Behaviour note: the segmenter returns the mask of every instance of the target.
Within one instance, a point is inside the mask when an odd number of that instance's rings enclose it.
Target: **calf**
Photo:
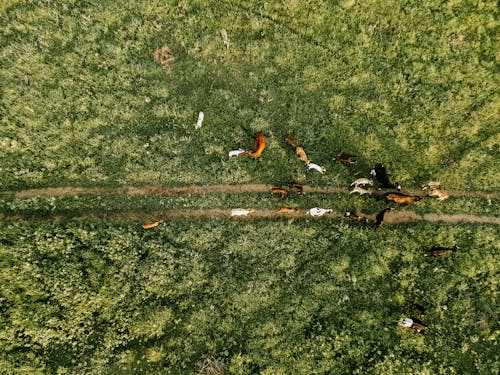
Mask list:
[[[447,199],[449,196],[449,195],[446,191],[435,188],[433,189],[432,189],[428,192],[428,196],[435,197],[440,201]]]
[[[152,222],[148,223],[144,223],[142,226],[143,229],[150,229],[155,227],[164,222],[164,220],[159,220]]]
[[[367,194],[371,195],[372,192],[370,190],[364,189],[358,186],[355,186],[353,190],[349,192],[351,193],[349,194],[359,193],[361,195]]]
[[[367,221],[366,217],[365,217],[362,215],[357,215],[348,211],[346,211],[342,217],[339,218],[349,219],[347,220],[358,222]]]
[[[384,166],[379,163],[375,165],[375,166],[371,171],[370,173],[374,176],[381,185],[381,187],[386,188],[396,188],[396,185],[395,185],[390,182]]]
[[[458,250],[459,246],[455,245],[452,247],[438,247],[436,246],[424,252],[424,256],[436,257],[448,254],[454,251]]]
[[[288,191],[284,189],[280,188],[272,188],[271,190],[271,194],[281,194],[282,197],[285,197],[288,193]]]
[[[233,150],[229,151],[229,157],[232,157],[237,156],[241,154],[246,153],[246,151],[242,149],[237,149],[239,150]]]
[[[303,186],[301,184],[294,182],[293,182],[288,185],[288,186],[290,190],[297,190],[297,192],[299,195],[303,195],[304,194],[303,190]]]
[[[420,333],[425,334],[429,333],[428,332],[428,328],[423,322],[416,318],[403,318],[405,319],[401,319],[398,321],[398,325],[401,326],[413,329]]]
[[[297,142],[290,134],[286,134],[284,138],[286,142],[296,148],[300,146],[298,144]]]
[[[231,216],[246,216],[251,213],[256,211],[252,209],[247,209],[237,208],[231,210]]]
[[[315,216],[323,216],[324,214],[333,212],[333,210],[331,209],[325,209],[317,207],[313,207],[315,208],[312,208],[306,212],[306,215]]]
[[[386,201],[391,202],[393,202],[400,205],[407,205],[413,202],[416,202],[421,200],[422,199],[418,196],[412,196],[400,193],[396,193],[395,192],[391,193],[386,193],[385,196]]]
[[[343,164],[352,164],[357,163],[357,156],[353,155],[344,152],[340,152],[335,158],[336,161],[338,161]]]
[[[254,151],[247,151],[246,154],[251,157],[256,158],[260,158],[260,157],[266,146],[265,138],[262,132],[258,132],[255,138],[254,143]]]
[[[360,185],[368,185],[373,186],[373,184],[372,180],[365,178],[360,178],[356,180],[349,186],[354,186],[356,187]]]
[[[294,208],[284,207],[280,207],[279,212],[282,213],[294,213],[298,211],[298,210]]]
[[[317,171],[323,174],[326,172],[326,169],[323,167],[311,162],[310,161],[307,165],[308,169],[310,170],[312,169]]]
[[[296,148],[296,152],[298,156],[299,154],[300,159],[306,163],[306,165],[310,163],[310,161],[307,156],[303,148],[299,146],[297,147]]]

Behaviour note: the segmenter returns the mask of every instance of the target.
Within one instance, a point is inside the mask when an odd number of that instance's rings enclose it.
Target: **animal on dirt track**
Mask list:
[[[285,189],[281,188],[271,188],[271,194],[281,194],[282,197],[285,197],[288,193],[289,192]]]
[[[303,191],[303,185],[299,183],[295,182],[293,182],[288,185],[289,190],[296,190],[299,195],[301,195],[306,194]]]
[[[360,222],[365,222],[367,221],[366,217],[362,215],[358,215],[349,211],[346,211],[343,216],[342,216],[338,218],[346,219],[351,221]]]
[[[376,229],[383,225],[386,214],[392,210],[393,210],[393,207],[387,207],[379,212],[376,216],[376,223],[372,226]]]
[[[265,138],[263,132],[258,132],[255,138],[253,147],[255,151],[247,151],[246,154],[251,157],[256,158],[260,158],[266,146]]]
[[[310,209],[306,212],[306,215],[314,216],[314,217],[318,216],[322,216],[326,214],[326,213],[330,213],[334,211],[331,209],[324,209],[319,207],[315,207]]]
[[[146,223],[145,222],[142,226],[143,229],[150,229],[156,227],[165,221],[163,220],[155,220],[157,221]]]
[[[420,333],[424,334],[424,335],[428,333],[428,326],[418,319],[413,317],[411,318],[407,318],[401,319],[398,321],[398,325],[404,327],[410,328],[415,330]]]
[[[436,257],[445,255],[451,253],[455,251],[459,248],[456,244],[452,247],[445,247],[435,246],[428,250],[424,251],[424,256]]]
[[[378,163],[377,163],[370,173],[375,177],[380,184],[382,188],[394,188],[398,187],[395,184],[391,183],[388,176],[385,168],[382,164]]]
[[[436,197],[438,201],[442,201],[448,198],[449,198],[449,194],[446,191],[438,189],[430,189],[427,195],[432,197]]]
[[[236,208],[231,210],[231,216],[246,216],[250,214],[251,213],[255,212],[255,210],[251,209]]]
[[[397,192],[393,192],[389,193],[386,193],[385,196],[386,201],[391,202],[393,202],[400,205],[407,205],[413,202],[416,202],[421,200],[422,199],[418,196],[412,196]]]
[[[353,194],[357,193],[361,195],[367,194],[371,195],[372,192],[369,190],[362,188],[359,186],[355,186],[353,190],[349,192],[351,193],[349,194]]]
[[[294,208],[284,207],[280,207],[279,212],[282,213],[294,213],[298,211],[298,210]]]

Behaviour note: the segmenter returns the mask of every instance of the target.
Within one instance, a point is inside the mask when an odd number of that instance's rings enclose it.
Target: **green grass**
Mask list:
[[[2,92],[0,189],[42,186],[86,185],[116,185],[118,179],[133,184],[165,183],[171,185],[218,183],[272,182],[275,178],[309,178],[315,183],[344,184],[356,171],[366,174],[375,162],[385,162],[393,179],[411,187],[429,179],[442,180],[447,187],[474,190],[498,190],[498,110],[495,35],[497,9],[495,1],[455,3],[427,2],[308,2],[273,2],[258,6],[248,1],[138,1],[129,6],[110,2],[25,2],[8,6],[2,11],[0,53]],[[287,132],[294,134],[313,160],[329,169],[325,177],[307,172],[281,138]],[[251,147],[254,134],[261,129],[267,135],[269,146],[260,162],[243,158],[227,161],[227,150]],[[176,59],[167,70],[153,63],[152,50],[168,43]],[[360,164],[353,169],[336,165],[331,158],[342,150],[360,155]],[[226,28],[233,44],[227,51],[218,33],[221,28]],[[197,132],[194,127],[199,110],[205,111],[205,125]]]
[[[379,231],[357,228],[341,223],[308,220],[294,223],[264,220],[257,222],[225,221],[197,224],[179,221],[145,232],[136,225],[99,223],[89,224],[5,224],[0,227],[1,296],[0,361],[6,372],[24,369],[28,373],[154,373],[193,374],[204,360],[213,356],[223,362],[230,373],[252,374],[257,373],[337,374],[356,373],[469,373],[494,374],[498,372],[498,354],[494,349],[498,336],[495,300],[498,287],[498,230],[497,226],[428,224],[386,228]],[[396,319],[417,314],[408,305],[412,299],[428,308],[424,319],[430,330],[427,336],[395,326]],[[431,245],[449,245],[460,244],[460,251],[437,259],[424,257],[421,252]]]
[[[366,177],[374,163],[385,163],[391,180],[407,187],[418,187],[427,180],[441,180],[446,189],[499,191],[498,9],[496,1],[292,1],[138,0],[129,4],[113,1],[60,1],[6,0],[0,4],[0,191],[55,186],[190,185],[300,182],[310,185],[348,186],[354,178]],[[0,366],[5,373],[194,374],[208,357],[220,360],[230,374],[498,374],[498,332],[498,225],[402,224],[377,229],[331,220],[170,221],[150,231],[142,231],[139,220],[34,222],[58,214],[64,219],[89,213],[104,215],[132,210],[150,212],[174,209],[236,207],[275,208],[284,205],[305,209],[316,206],[375,213],[386,205],[372,198],[320,193],[282,199],[264,194],[197,196],[90,196],[17,199],[0,195]],[[427,199],[412,207],[419,213],[463,213],[496,216],[499,199],[453,197],[443,202]],[[417,314],[408,305],[412,299],[427,307],[428,337],[396,326],[396,319]],[[257,131],[264,131],[268,146],[260,161],[241,157],[228,159],[228,150],[251,147]],[[291,132],[313,161],[327,168],[325,175],[307,171],[282,136]],[[461,250],[440,258],[422,257],[422,251],[430,246],[459,244]],[[176,60],[167,68],[153,63],[153,50],[168,44]],[[360,156],[357,166],[337,165],[332,158],[342,150]],[[10,215],[21,215],[32,222],[1,222]],[[219,33],[225,27],[232,43],[226,50]],[[202,129],[194,129],[199,110],[206,114]]]

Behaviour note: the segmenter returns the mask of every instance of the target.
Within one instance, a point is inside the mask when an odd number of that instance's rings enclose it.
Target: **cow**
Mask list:
[[[150,229],[156,227],[160,224],[164,222],[164,220],[158,220],[156,221],[142,224],[142,228],[146,230],[146,229]]]
[[[330,213],[334,211],[331,209],[325,209],[317,207],[316,207],[309,209],[306,213],[306,215],[315,216],[322,216],[326,214],[326,213]]]
[[[359,193],[361,195],[367,194],[371,195],[372,192],[369,190],[362,188],[359,186],[355,186],[353,190],[349,192],[351,193],[349,194]]]
[[[384,166],[382,164],[378,163],[377,163],[370,173],[374,176],[381,185],[381,187],[386,188],[396,188],[397,186],[390,182]]]
[[[435,197],[436,197],[438,201],[441,201],[446,199],[449,198],[449,194],[446,191],[435,188],[434,188],[430,190],[429,189],[428,196]]]
[[[288,191],[282,188],[271,188],[271,194],[281,194],[282,197],[285,197],[288,193]]]
[[[256,158],[260,158],[266,146],[264,134],[262,132],[258,132],[255,138],[254,143],[254,151],[246,151],[246,154],[251,157]]]
[[[436,257],[448,254],[454,251],[458,250],[459,246],[455,245],[452,247],[441,247],[435,246],[428,250],[424,251],[424,256]]]
[[[237,156],[241,154],[246,153],[246,151],[240,148],[241,149],[235,150],[233,150],[229,151],[229,157],[232,157]]]
[[[338,218],[349,219],[347,220],[358,222],[367,221],[366,217],[365,217],[362,215],[358,215],[349,211],[346,211],[342,217],[340,217]]]
[[[201,128],[203,120],[204,120],[204,114],[203,112],[199,112],[199,114],[197,122],[195,126],[195,129],[197,129]]]
[[[413,202],[416,202],[421,200],[422,199],[418,196],[412,196],[404,194],[397,192],[393,192],[389,193],[386,193],[385,196],[386,201],[391,202],[393,202],[400,205],[407,205]]]
[[[236,208],[231,210],[231,216],[246,216],[251,213],[255,212],[255,210],[251,209]]]
[[[356,187],[361,185],[363,186],[368,185],[373,186],[373,184],[372,180],[365,178],[360,178],[356,180],[349,186],[354,186]]]
[[[432,190],[437,189],[441,186],[441,182],[439,181],[430,181],[428,182],[422,186],[422,190],[428,190],[426,189]]]
[[[223,40],[223,42],[227,49],[229,49],[230,45],[230,40],[228,36],[227,31],[225,29],[221,29],[220,33]]]
[[[297,142],[290,134],[286,134],[284,138],[286,142],[296,148],[300,146],[298,144]]]
[[[294,182],[293,182],[289,184],[288,187],[291,190],[297,190],[297,192],[299,195],[303,195],[304,194],[303,190],[303,186],[301,184]]]
[[[384,219],[385,219],[385,215],[392,210],[393,210],[393,207],[388,207],[385,209],[380,211],[376,216],[376,222],[373,227],[376,229],[383,225]]]
[[[306,164],[309,170],[313,169],[323,174],[326,172],[326,169],[323,167],[311,162],[307,163],[309,164]]]
[[[294,213],[298,211],[298,210],[294,208],[284,207],[280,207],[279,212],[282,213]]]
[[[306,163],[306,165],[310,163],[311,162],[308,158],[303,148],[299,146],[297,147],[296,148],[296,152],[298,156],[299,154],[300,159]]]
[[[428,326],[423,323],[423,322],[416,318],[406,318],[398,320],[398,325],[404,327],[410,328],[415,330],[420,333],[424,334],[424,335],[428,333]]]
[[[335,158],[335,160],[343,164],[352,164],[357,163],[357,157],[356,155],[352,155],[344,152],[340,152]]]

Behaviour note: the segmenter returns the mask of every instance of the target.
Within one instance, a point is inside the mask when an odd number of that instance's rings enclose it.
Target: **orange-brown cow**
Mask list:
[[[422,199],[418,196],[412,196],[400,193],[394,192],[390,193],[386,193],[385,196],[386,201],[391,202],[393,202],[400,205],[407,205],[413,202],[416,202],[421,200]]]
[[[424,255],[427,256],[435,257],[445,255],[457,250],[459,247],[456,245],[452,247],[432,247],[431,249],[424,252]]]
[[[271,188],[271,194],[281,194],[282,197],[285,197],[288,193],[288,191],[282,188]]]
[[[142,226],[143,229],[150,229],[155,227],[164,222],[164,220],[159,220],[152,222],[148,223],[144,223]]]
[[[282,213],[294,213],[298,211],[298,210],[294,208],[284,207],[280,207],[279,212]]]
[[[265,140],[265,138],[262,132],[258,132],[254,141],[254,151],[247,151],[246,154],[251,157],[255,158],[259,158],[262,154],[264,150],[266,145]]]

